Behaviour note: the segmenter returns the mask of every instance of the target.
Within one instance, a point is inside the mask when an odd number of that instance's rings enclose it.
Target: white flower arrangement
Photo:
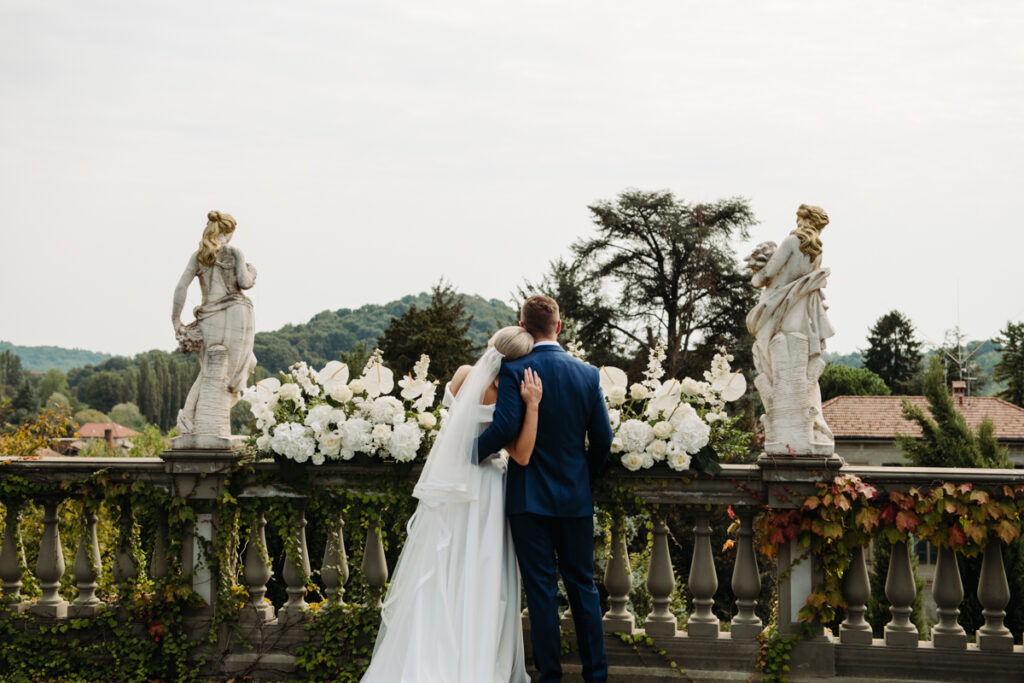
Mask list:
[[[608,408],[609,419],[613,432],[612,453],[618,455],[622,466],[631,471],[650,468],[663,461],[673,470],[684,471],[695,467],[703,471],[713,472],[720,469],[713,445],[729,432],[736,433],[735,420],[725,413],[725,405],[742,397],[746,391],[746,380],[741,372],[733,372],[730,366],[733,357],[723,351],[715,355],[710,370],[704,373],[704,382],[690,378],[662,380],[665,375],[663,364],[667,354],[663,346],[653,348],[641,382],[629,385],[626,373],[615,367],[600,367],[600,381]]]
[[[383,364],[382,354],[377,349],[367,362],[360,377],[350,378],[349,366],[339,361],[330,361],[318,373],[302,362],[294,364],[278,378],[266,378],[243,392],[241,398],[249,403],[258,431],[252,441],[262,454],[279,456],[300,463],[323,464],[328,461],[350,460],[360,453],[386,460],[409,462],[425,455],[436,436],[441,422],[439,408],[434,406],[437,383],[428,379],[429,358],[423,354],[411,375],[398,381],[400,397],[389,395],[395,387],[394,373]]]

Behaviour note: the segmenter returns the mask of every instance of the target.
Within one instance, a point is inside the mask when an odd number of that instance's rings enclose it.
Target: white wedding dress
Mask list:
[[[408,535],[384,601],[382,622],[369,668],[361,679],[362,683],[529,683],[525,668],[520,611],[520,590],[511,536],[504,513],[504,461],[494,459],[482,465],[474,465],[476,438],[493,418],[494,406],[481,405],[480,400],[500,368],[501,355],[492,349],[485,353],[463,384],[457,400],[446,386],[444,404],[452,409],[428,459],[414,493],[420,502],[407,527]]]

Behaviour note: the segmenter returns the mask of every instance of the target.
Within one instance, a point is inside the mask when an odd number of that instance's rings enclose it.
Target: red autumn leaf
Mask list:
[[[900,531],[913,532],[919,523],[919,520],[916,514],[907,510],[903,510],[898,513],[896,517],[896,526]]]
[[[1017,537],[1021,533],[1014,524],[1007,520],[1002,520],[996,527],[995,532],[1005,543],[1009,543]]]
[[[856,521],[859,526],[866,530],[872,530],[878,526],[880,514],[879,510],[872,508],[866,508],[859,511],[856,515]]]
[[[978,490],[978,491],[972,491],[969,497],[971,501],[978,505],[983,505],[989,503],[990,497],[987,492]]]
[[[731,539],[726,539],[722,547],[722,553],[731,549],[735,546],[735,540],[730,538]]]
[[[970,493],[973,489],[973,485],[970,483],[961,483],[956,489],[961,493]]]
[[[950,548],[956,549],[964,545],[966,541],[966,537],[962,529],[957,525],[952,525],[947,531],[947,540]]]
[[[851,507],[850,503],[846,496],[840,494],[835,498],[836,507],[840,509],[845,511],[849,511]]]

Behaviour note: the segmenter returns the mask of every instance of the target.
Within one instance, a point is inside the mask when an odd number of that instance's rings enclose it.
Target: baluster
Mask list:
[[[157,520],[156,536],[154,542],[153,554],[151,559],[150,574],[154,581],[160,581],[168,577],[169,571],[168,557],[169,535],[167,519],[162,517]]]
[[[83,520],[85,524],[85,531],[79,543],[73,568],[79,593],[68,609],[68,616],[74,618],[94,617],[101,607],[101,602],[96,596],[98,572],[101,565],[101,557],[97,532],[97,521],[98,517],[95,511],[86,508],[83,514]]]
[[[571,611],[571,606],[567,606],[560,619],[560,630],[563,632],[575,632],[575,625],[574,618]]]
[[[1013,648],[1013,638],[1011,632],[1004,626],[1005,610],[1010,598],[1009,589],[1004,567],[1001,541],[997,538],[989,541],[985,547],[978,587],[978,598],[983,608],[984,625],[977,630],[976,639],[979,649],[987,651],[1002,651],[1011,652]]]
[[[940,547],[933,581],[932,594],[937,608],[938,622],[932,629],[932,643],[935,648],[955,649],[966,650],[967,638],[965,630],[958,622],[959,606],[965,597],[955,553],[952,549]]]
[[[294,621],[303,619],[306,611],[309,607],[305,599],[307,591],[306,582],[310,573],[310,566],[305,532],[306,522],[303,509],[299,509],[297,513],[298,519],[296,538],[291,540],[297,545],[297,557],[289,557],[287,550],[283,570],[283,577],[286,583],[286,589],[289,599],[279,611],[279,619],[286,621]]]
[[[693,595],[694,612],[688,618],[687,629],[689,637],[708,638],[718,638],[720,629],[719,620],[713,613],[714,596],[718,587],[718,581],[711,549],[709,520],[707,514],[699,514],[695,528],[695,543],[689,578],[690,589]]]
[[[0,576],[4,596],[0,608],[11,612],[20,613],[27,608],[28,602],[21,599],[20,591],[22,586],[22,567],[26,564],[20,533],[20,525],[22,501],[5,501],[6,517],[3,544],[0,554]]]
[[[872,644],[873,636],[870,624],[865,620],[866,604],[870,596],[870,585],[865,561],[864,546],[854,548],[850,566],[843,576],[843,595],[847,602],[847,616],[840,626],[840,642],[856,644]]]
[[[139,571],[132,549],[132,542],[133,522],[130,501],[123,498],[120,508],[118,546],[113,567],[113,577],[118,584],[124,584],[132,582],[137,578]]]
[[[43,528],[36,570],[43,596],[28,610],[33,614],[49,618],[66,618],[68,604],[58,593],[61,578],[66,570],[59,534],[58,502],[54,500],[47,500],[44,505]]]
[[[918,647],[918,629],[910,620],[913,602],[916,596],[916,587],[907,542],[897,542],[892,544],[890,560],[885,587],[885,595],[891,604],[890,609],[892,619],[884,626],[884,637],[886,645],[902,647]]]
[[[668,541],[668,529],[663,519],[659,518],[654,526],[652,551],[646,585],[652,597],[652,611],[646,616],[645,627],[646,634],[651,636],[674,637],[677,631],[676,617],[669,609],[672,593],[675,587],[675,577],[670,555]]]
[[[755,639],[762,630],[762,622],[755,612],[761,585],[758,566],[753,546],[753,531],[752,524],[754,511],[749,508],[740,508],[738,513],[740,521],[738,532],[737,554],[731,584],[737,605],[737,614],[731,621],[731,639]]]
[[[370,523],[367,528],[364,549],[364,553],[361,568],[369,585],[376,588],[376,606],[381,608],[384,588],[388,578],[388,570],[384,548],[380,535],[379,520]]]
[[[611,549],[606,568],[604,579],[604,584],[609,596],[609,609],[603,616],[604,629],[606,633],[621,632],[632,635],[636,618],[626,609],[632,584],[631,573],[628,554],[623,533],[623,520],[613,520],[611,528]]]
[[[244,619],[259,622],[272,620],[275,615],[274,606],[265,597],[267,590],[266,585],[273,574],[266,545],[265,534],[266,521],[262,512],[255,517],[250,525],[248,541],[244,560],[243,577],[250,597],[243,611]]]
[[[339,517],[337,531],[328,533],[321,573],[326,587],[325,591],[328,602],[332,605],[344,605],[344,599],[345,585],[349,578],[349,571],[343,533],[344,520]]]

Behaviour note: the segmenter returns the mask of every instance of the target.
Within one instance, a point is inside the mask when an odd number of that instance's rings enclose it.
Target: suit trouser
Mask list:
[[[561,639],[557,597],[557,571],[562,577],[575,623],[584,680],[589,682],[604,683],[607,679],[607,658],[605,650],[603,624],[598,591],[593,579],[593,520],[591,516],[574,518],[553,517],[527,513],[508,516],[527,600],[530,622],[530,635],[535,663],[540,673],[540,682],[561,681],[562,672],[559,659]]]

